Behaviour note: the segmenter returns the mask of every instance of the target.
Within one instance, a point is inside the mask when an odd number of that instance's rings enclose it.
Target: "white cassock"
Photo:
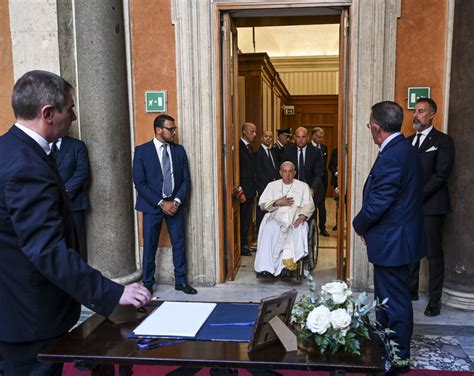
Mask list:
[[[308,224],[306,222],[294,229],[293,224],[300,214],[302,214],[309,218],[315,210],[313,199],[310,188],[307,184],[296,179],[290,184],[284,184],[282,180],[275,181],[268,184],[261,196],[258,203],[261,209],[268,212],[264,217],[260,226],[258,237],[258,244],[254,267],[256,272],[268,271],[276,276],[280,274],[285,264],[295,263],[301,258],[308,254]],[[294,198],[293,206],[281,206],[275,207],[273,202],[285,196]]]

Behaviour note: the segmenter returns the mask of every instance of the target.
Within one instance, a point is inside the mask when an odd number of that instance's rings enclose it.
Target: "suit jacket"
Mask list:
[[[240,184],[242,187],[247,198],[251,199],[256,196],[256,173],[255,166],[254,153],[249,151],[242,140],[240,138],[239,143],[239,152],[240,174]]]
[[[162,209],[157,205],[163,199],[163,176],[160,162],[153,140],[135,148],[133,163],[133,179],[135,187],[138,193],[135,209],[144,213],[152,214],[156,214],[160,213]],[[174,187],[171,199],[177,198],[181,201],[181,205],[186,205],[191,183],[188,159],[184,147],[178,144],[171,144],[170,148],[172,161],[174,182]]]
[[[286,148],[282,146],[277,142],[276,141],[272,147],[272,150],[276,156],[277,157],[277,161],[275,161],[277,165],[277,166],[278,171],[281,164],[283,161],[283,154]]]
[[[353,220],[353,226],[356,233],[365,237],[369,261],[375,265],[391,267],[404,265],[416,262],[426,255],[423,223],[422,202],[422,166],[417,152],[406,140],[403,135],[398,135],[387,144],[375,162],[364,186],[362,208]]]
[[[117,305],[124,287],[103,277],[101,273],[87,265],[79,256],[70,203],[55,164],[35,141],[14,125],[6,134],[0,137],[0,300],[4,308],[0,310],[0,341],[17,342],[42,340],[65,334],[77,321],[80,314],[80,303],[107,317]]]
[[[421,159],[423,168],[423,209],[425,215],[441,215],[451,212],[451,207],[447,181],[451,173],[454,164],[455,156],[455,150],[452,138],[444,133],[433,128],[426,137],[418,150],[419,155]],[[408,142],[412,143],[415,135],[408,138]]]
[[[320,149],[316,147],[321,153],[322,154],[324,171],[323,182],[326,189],[327,189],[328,183],[328,168],[327,170],[328,162],[328,146],[324,144],[321,144],[321,149]]]
[[[260,146],[257,150],[254,155],[256,170],[256,185],[257,191],[261,194],[264,190],[268,183],[276,180],[280,179],[279,170],[277,163],[277,156],[271,148],[270,152],[273,158],[274,164],[272,162],[263,146]]]
[[[338,182],[336,174],[338,171],[338,149],[336,148],[332,150],[329,162],[328,168],[332,175],[331,184],[333,188],[337,188]]]
[[[89,160],[86,145],[80,140],[67,136],[61,139],[61,146],[57,153],[56,160],[59,172],[63,180],[67,194],[72,204],[73,211],[86,210],[89,206],[89,202],[87,190],[87,185],[89,181]]]
[[[310,143],[306,145],[305,166],[305,176],[306,182],[314,191],[314,198],[316,203],[322,202],[325,198],[324,175],[324,167],[322,153]],[[296,144],[291,144],[285,151],[283,155],[283,161],[291,161],[298,168],[298,148]]]

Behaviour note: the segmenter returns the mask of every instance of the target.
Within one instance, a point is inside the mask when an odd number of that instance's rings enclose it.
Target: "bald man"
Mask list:
[[[303,127],[298,127],[295,132],[295,144],[290,145],[285,151],[283,155],[283,161],[291,161],[297,168],[296,179],[307,183],[313,191],[314,204],[316,206],[325,199],[325,193],[323,180],[324,178],[324,167],[323,158],[321,152],[310,143],[309,140],[308,130]]]
[[[252,212],[254,201],[256,194],[256,177],[254,155],[254,151],[251,144],[254,140],[256,136],[256,125],[250,122],[245,122],[242,126],[242,136],[239,142],[240,185],[243,188],[244,194],[241,199],[240,210],[240,228],[241,250],[241,255],[249,257],[254,249],[249,247],[248,240],[250,227],[252,219]]]
[[[259,198],[268,184],[268,183],[280,179],[280,175],[278,169],[278,157],[276,153],[272,148],[273,140],[273,132],[267,130],[262,133],[261,141],[262,141],[261,145],[255,153],[256,185]],[[261,210],[259,206],[257,206],[256,214],[257,230],[258,231],[265,212]]]

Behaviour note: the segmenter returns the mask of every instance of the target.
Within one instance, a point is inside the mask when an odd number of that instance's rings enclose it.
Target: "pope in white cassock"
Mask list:
[[[308,225],[306,220],[310,218],[315,209],[311,190],[307,184],[294,178],[296,173],[295,166],[290,162],[283,162],[280,167],[281,180],[270,182],[266,187],[259,200],[259,205],[262,210],[269,212],[263,217],[258,236],[258,244],[254,267],[258,277],[271,277],[280,275],[284,269],[295,270],[297,261],[308,254]]]

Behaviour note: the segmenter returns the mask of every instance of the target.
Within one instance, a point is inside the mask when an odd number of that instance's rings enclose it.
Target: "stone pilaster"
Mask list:
[[[351,231],[351,276],[354,287],[363,289],[371,287],[373,283],[372,275],[367,258],[366,248],[352,229],[351,224],[352,219],[361,207],[363,186],[378,152],[378,148],[373,142],[370,131],[365,127],[369,120],[371,106],[378,101],[387,100],[393,100],[395,83],[396,29],[396,21],[400,14],[400,0],[355,0],[350,10],[351,68],[349,74],[351,85],[352,132],[352,156],[351,216],[348,220]]]
[[[218,213],[217,188],[221,182],[217,181],[217,160],[216,143],[221,141],[216,138],[216,127],[214,107],[218,105],[214,90],[214,80],[217,69],[214,65],[214,40],[219,37],[212,34],[211,2],[198,0],[172,0],[173,22],[176,28],[178,119],[180,130],[180,141],[186,149],[190,163],[192,184],[186,228],[188,280],[197,284],[210,285],[215,284],[217,276],[218,235],[217,230]]]

